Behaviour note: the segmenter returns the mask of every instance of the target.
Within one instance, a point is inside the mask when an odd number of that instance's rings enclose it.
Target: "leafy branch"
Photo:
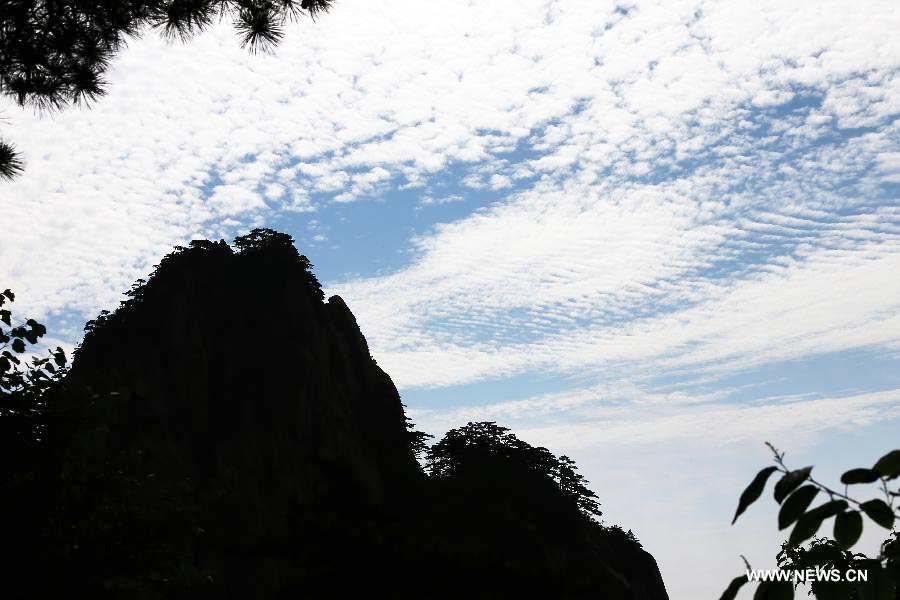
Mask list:
[[[900,450],[894,450],[883,456],[870,468],[855,468],[845,472],[840,479],[844,486],[843,494],[811,477],[812,466],[796,469],[789,468],[784,461],[785,454],[766,441],[767,447],[773,452],[775,465],[760,470],[741,495],[732,524],[761,496],[770,477],[777,472],[782,474],[774,489],[774,499],[781,506],[778,516],[779,529],[793,528],[779,558],[795,564],[801,559],[808,561],[813,554],[829,564],[836,564],[835,557],[847,560],[869,560],[863,555],[853,555],[848,552],[859,540],[863,530],[863,514],[882,527],[891,531],[900,513],[900,508],[895,509],[894,502],[900,492],[889,489],[889,483],[900,476]],[[881,554],[875,561],[879,572],[873,581],[879,581],[879,590],[892,590],[899,583],[888,567],[897,568],[895,557],[887,551],[894,552],[896,544],[885,542]],[[758,588],[754,600],[769,598],[793,598],[793,584],[785,581],[763,581]],[[849,496],[849,485],[877,483],[885,497],[861,501]],[[814,537],[824,521],[835,517],[833,532],[834,540],[816,541],[813,547],[819,553],[801,550],[800,545]],[[719,600],[733,600],[739,589],[750,579],[745,575],[734,579]],[[813,590],[819,598],[834,597],[825,594],[832,588],[821,585],[817,588],[814,584]],[[814,508],[809,508],[820,493],[827,495],[827,501]],[[867,582],[859,582],[859,586],[870,598],[873,588]],[[894,599],[893,595],[873,597]],[[749,563],[744,559],[749,571]]]
[[[3,308],[7,303],[15,301],[15,295],[11,290],[7,289],[0,293],[0,349],[0,396],[4,401],[0,406],[0,412],[7,410],[11,395],[20,394],[27,390],[40,391],[51,381],[58,377],[65,368],[67,361],[64,351],[59,347],[49,352],[49,356],[43,358],[32,357],[30,366],[25,370],[20,368],[23,362],[21,357],[28,349],[28,344],[35,345],[46,332],[46,327],[33,319],[27,319],[24,323],[13,326],[12,313],[8,308]]]

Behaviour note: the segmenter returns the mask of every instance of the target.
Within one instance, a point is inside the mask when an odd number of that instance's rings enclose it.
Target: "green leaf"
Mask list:
[[[848,506],[846,501],[842,500],[834,500],[821,505],[799,517],[795,526],[791,533],[789,540],[790,545],[795,546],[800,544],[815,535],[824,520],[844,511]]]
[[[7,288],[2,293],[2,295],[6,296],[10,301],[14,301],[15,300],[15,296],[11,290]]]
[[[720,600],[734,600],[740,588],[749,581],[746,575],[743,575],[732,580],[729,585],[720,597]]]
[[[4,322],[7,326],[11,326],[11,312],[8,310],[0,310],[0,321]]]
[[[783,529],[794,523],[807,509],[820,490],[814,485],[806,485],[801,487],[791,494],[782,505],[778,517],[778,521],[779,529]]]
[[[815,535],[824,519],[815,517],[807,513],[799,518],[790,535],[789,540],[789,544],[793,546],[797,546]]]
[[[844,549],[849,549],[856,543],[861,535],[863,528],[863,521],[860,512],[856,511],[847,511],[841,513],[836,516],[834,527],[834,537],[838,544]]]
[[[778,468],[774,466],[770,466],[759,471],[753,480],[741,495],[737,509],[732,522],[732,526],[736,522],[737,518],[746,510],[748,506],[757,500],[760,496],[768,479]]]
[[[873,467],[873,470],[890,479],[900,476],[900,450],[893,450],[878,460]]]
[[[12,348],[15,352],[19,353],[23,353],[25,351],[26,347],[24,343],[21,339],[15,339],[12,343]]]
[[[856,484],[871,483],[879,480],[880,476],[879,472],[871,469],[859,468],[848,470],[840,478],[841,483],[846,484]]]
[[[793,600],[794,594],[793,585],[789,582],[780,582],[764,581],[758,586],[753,598],[756,600]]]
[[[892,529],[895,517],[893,512],[889,505],[882,500],[878,499],[875,499],[865,502],[860,505],[866,515],[878,524],[887,529]]]
[[[789,494],[803,483],[809,476],[813,467],[812,466],[786,473],[777,483],[774,490],[774,499],[780,504]]]
[[[64,351],[59,347],[55,350],[57,351],[53,352],[53,357],[54,361],[57,365],[57,366],[61,367],[65,366],[67,360]]]
[[[815,513],[822,516],[823,519],[827,519],[840,513],[847,509],[848,505],[847,501],[841,499],[837,500],[832,500],[813,509],[810,513]]]

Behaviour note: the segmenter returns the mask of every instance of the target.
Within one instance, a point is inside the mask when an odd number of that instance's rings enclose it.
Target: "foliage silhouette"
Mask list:
[[[28,361],[29,346],[37,345],[47,329],[35,320],[28,319],[21,323],[15,319],[10,307],[15,298],[14,292],[8,289],[0,293],[0,457],[0,526],[6,547],[13,550],[13,556],[4,562],[11,572],[23,573],[33,566],[22,558],[35,556],[43,541],[35,532],[40,531],[42,516],[48,512],[49,491],[46,484],[51,467],[47,437],[49,414],[45,399],[46,392],[59,381],[66,372],[67,359],[62,349],[57,347],[45,357],[31,356]]]
[[[0,92],[11,97],[21,106],[30,105],[42,110],[55,110],[71,104],[89,103],[104,94],[105,88],[104,74],[112,58],[125,44],[128,38],[139,35],[146,26],[160,30],[167,39],[186,41],[219,19],[230,16],[240,37],[241,46],[253,51],[270,49],[282,39],[284,23],[305,14],[314,17],[330,8],[333,0],[104,0],[97,1],[71,0],[5,0],[0,3]],[[24,169],[23,161],[11,143],[0,140],[0,179],[12,179]]]
[[[900,540],[896,531],[881,545],[879,555],[873,558],[850,551],[860,538],[864,527],[864,515],[877,525],[891,530],[900,514],[900,507],[893,506],[900,495],[900,489],[890,490],[891,482],[900,477],[900,450],[894,450],[882,457],[870,468],[855,468],[844,473],[840,479],[846,489],[841,493],[813,479],[811,466],[798,469],[789,469],[784,462],[784,453],[767,443],[774,456],[775,465],[761,469],[741,495],[732,524],[763,492],[768,479],[777,472],[782,474],[774,489],[774,500],[781,505],[778,517],[779,530],[794,526],[776,559],[781,571],[802,571],[815,568],[827,573],[834,569],[837,576],[812,582],[811,591],[818,600],[900,600]],[[760,600],[770,598],[793,598],[796,584],[792,582],[761,582],[753,598]],[[878,483],[883,497],[860,501],[848,495],[849,485]],[[733,600],[739,589],[750,580],[747,574],[734,579],[722,595],[720,600]],[[833,538],[816,538],[806,548],[802,544],[815,537],[823,522],[834,517]],[[850,569],[863,571],[868,575],[864,581],[848,581],[843,575]],[[828,497],[821,505],[809,508],[820,494]]]
[[[515,477],[535,476],[539,479],[553,481],[560,493],[589,518],[602,515],[594,492],[586,487],[586,481],[577,471],[574,462],[566,456],[556,457],[545,448],[532,446],[520,440],[506,428],[497,425],[493,422],[470,423],[461,428],[450,430],[441,441],[431,447],[428,453],[426,468],[433,478],[442,479],[477,477],[483,472],[489,477],[495,477],[500,470],[515,472]]]
[[[351,312],[339,297],[325,299],[307,258],[298,253],[290,236],[259,228],[229,244],[199,240],[166,256],[146,281],[138,280],[118,309],[90,321],[67,375],[41,391],[45,432],[32,438],[32,479],[4,477],[6,510],[22,522],[6,539],[20,549],[4,587],[5,597],[186,598],[337,598],[363,595],[388,598],[604,597],[613,600],[663,600],[667,598],[656,564],[630,531],[598,524],[599,504],[571,460],[529,445],[493,422],[471,423],[451,431],[429,448],[405,413],[390,378],[376,365]]]
[[[593,518],[601,514],[595,496],[576,472],[571,459],[555,456],[544,448],[532,447],[493,422],[477,422],[450,431],[427,451],[425,466],[428,476],[426,492],[429,501],[423,504],[417,517],[421,538],[431,543],[420,551],[425,557],[433,578],[439,586],[456,591],[446,597],[458,597],[461,593],[454,580],[478,581],[483,597],[624,597],[666,597],[663,584],[654,570],[642,566],[649,557],[631,532],[602,525]]]
[[[32,318],[14,326],[15,321],[9,306],[15,299],[14,293],[7,289],[0,293],[0,414],[4,428],[0,433],[5,444],[23,447],[32,447],[38,444],[42,438],[46,424],[46,412],[43,400],[44,392],[66,373],[67,357],[59,346],[45,357],[31,356],[30,363],[24,358],[29,345],[36,345],[46,332],[46,328]],[[6,469],[19,469],[21,461],[4,461]],[[8,448],[4,456],[15,456],[19,453]]]

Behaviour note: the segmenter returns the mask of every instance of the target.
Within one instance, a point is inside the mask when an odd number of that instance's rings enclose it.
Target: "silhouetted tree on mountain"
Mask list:
[[[0,590],[5,597],[178,598],[576,598],[601,597],[611,600],[667,600],[656,563],[629,532],[597,523],[599,504],[571,460],[529,445],[493,422],[473,423],[451,431],[430,448],[406,416],[390,377],[376,365],[351,312],[337,295],[326,300],[308,262],[285,234],[259,228],[229,244],[199,240],[166,256],[146,281],[139,280],[120,307],[91,321],[66,377],[40,391],[44,431],[31,439],[31,479],[5,477],[6,543],[20,549]],[[7,415],[0,413],[2,443],[10,442]]]
[[[20,106],[30,105],[42,110],[58,109],[68,105],[93,101],[104,93],[104,74],[112,58],[124,45],[128,38],[140,34],[145,27],[159,28],[168,39],[186,41],[222,17],[232,18],[242,46],[253,50],[270,48],[282,40],[284,23],[305,13],[313,17],[329,9],[334,0],[0,0],[0,92],[15,99]],[[0,179],[11,179],[21,172],[24,165],[12,144],[0,140]]]
[[[427,450],[425,465],[429,477],[425,491],[426,499],[416,514],[420,556],[428,564],[424,568],[437,588],[447,590],[445,598],[460,597],[463,593],[458,580],[480,582],[470,589],[484,598],[546,597],[570,598],[593,597],[601,593],[604,598],[646,598],[665,597],[662,582],[650,574],[649,557],[632,533],[600,524],[594,519],[601,515],[598,502],[570,458],[555,456],[545,448],[533,447],[494,422],[476,422],[452,430]]]
[[[497,482],[502,475],[509,474],[514,479],[522,481],[526,478],[555,483],[554,493],[558,493],[589,517],[602,515],[594,492],[586,487],[586,481],[577,471],[574,462],[566,456],[556,457],[544,447],[533,447],[519,439],[507,429],[492,422],[470,423],[466,426],[448,431],[442,440],[431,447],[428,453],[426,468],[432,477],[439,480],[476,480],[483,477],[487,481]]]

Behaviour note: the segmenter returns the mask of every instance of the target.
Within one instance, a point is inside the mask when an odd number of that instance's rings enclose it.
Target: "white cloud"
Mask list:
[[[43,282],[23,280],[14,268],[3,269],[4,280],[34,289],[34,304],[50,307],[36,298],[63,294],[69,303],[78,303],[66,279],[54,276],[49,252],[34,252],[28,238],[55,239],[54,247],[72,260],[67,269],[94,262],[93,252],[78,252],[85,245],[113,252],[122,270],[81,274],[94,297],[80,305],[95,307],[112,299],[103,282],[119,281],[120,287],[152,263],[151,254],[200,230],[218,230],[215,221],[225,216],[203,198],[214,178],[269,190],[277,171],[297,158],[308,163],[296,173],[308,182],[301,187],[347,200],[379,192],[382,172],[400,171],[415,186],[451,161],[481,161],[511,149],[536,132],[550,153],[533,161],[536,170],[554,174],[578,165],[580,178],[600,177],[605,168],[625,177],[646,174],[651,165],[665,165],[667,151],[686,158],[730,133],[743,114],[736,107],[764,97],[785,101],[796,85],[812,86],[826,94],[819,118],[835,117],[842,126],[866,126],[898,110],[896,16],[886,1],[850,7],[843,3],[717,3],[638,3],[622,16],[613,3],[449,2],[436,6],[394,0],[377,4],[345,0],[326,18],[294,28],[275,56],[251,56],[240,51],[229,27],[220,27],[187,45],[166,46],[153,35],[132,43],[110,70],[111,93],[92,110],[71,110],[51,119],[38,119],[10,108],[11,130],[30,162],[25,178],[3,190],[14,211],[9,222],[31,224],[28,232],[14,233],[0,249],[5,264],[48,275]],[[223,209],[250,212],[245,221],[256,221],[264,207],[246,195],[226,202]],[[117,237],[127,231],[142,239],[122,246]],[[492,186],[503,189],[510,174],[496,173]],[[285,208],[309,208],[283,195]],[[107,202],[119,208],[99,216]],[[68,226],[77,214],[79,229]]]
[[[465,199],[462,195],[452,194],[453,195],[444,196],[436,198],[430,195],[427,195],[422,198],[419,203],[424,206],[431,205],[439,205],[460,202],[464,201]]]
[[[788,437],[795,446],[806,444],[827,432],[853,430],[900,417],[900,389],[833,397],[787,396],[763,397],[748,403],[736,404],[729,399],[734,390],[721,390],[701,394],[648,392],[625,381],[504,402],[439,409],[418,408],[409,412],[418,429],[441,436],[448,430],[471,421],[496,421],[511,428],[530,443],[582,454],[605,448],[623,449],[658,444],[738,445]]]
[[[879,154],[877,158],[878,169],[884,176],[885,181],[892,183],[900,183],[900,152],[885,152]]]
[[[678,413],[646,418],[603,419],[545,427],[537,426],[520,430],[524,439],[532,439],[541,444],[571,448],[601,446],[662,444],[689,441],[696,443],[739,444],[769,439],[790,439],[795,445],[829,430],[849,430],[900,417],[900,389],[854,396],[789,401],[779,398],[768,404],[765,400],[750,406],[701,406],[697,408],[681,408]]]
[[[270,200],[277,200],[283,196],[285,192],[285,187],[278,183],[273,183],[266,186],[265,191],[265,196]]]
[[[489,184],[491,189],[496,191],[497,190],[506,189],[512,187],[512,184],[510,178],[506,176],[498,174],[495,174],[491,176]]]
[[[900,267],[900,242],[896,216],[889,212],[831,221],[766,212],[753,221],[697,223],[691,212],[704,209],[681,196],[645,190],[611,199],[583,198],[580,202],[542,190],[513,203],[441,228],[435,236],[419,241],[423,256],[413,267],[387,277],[350,282],[337,288],[357,315],[379,359],[402,387],[439,386],[536,370],[580,372],[611,367],[648,371],[704,366],[740,368],[819,353],[896,343],[900,336],[900,287],[894,274]],[[760,237],[807,238],[793,253],[724,277],[710,268],[742,251],[740,244]]]
[[[256,192],[239,185],[226,184],[214,188],[209,198],[208,203],[215,210],[218,215],[225,216],[231,216],[246,213],[254,209],[264,208],[265,204],[262,198]]]

